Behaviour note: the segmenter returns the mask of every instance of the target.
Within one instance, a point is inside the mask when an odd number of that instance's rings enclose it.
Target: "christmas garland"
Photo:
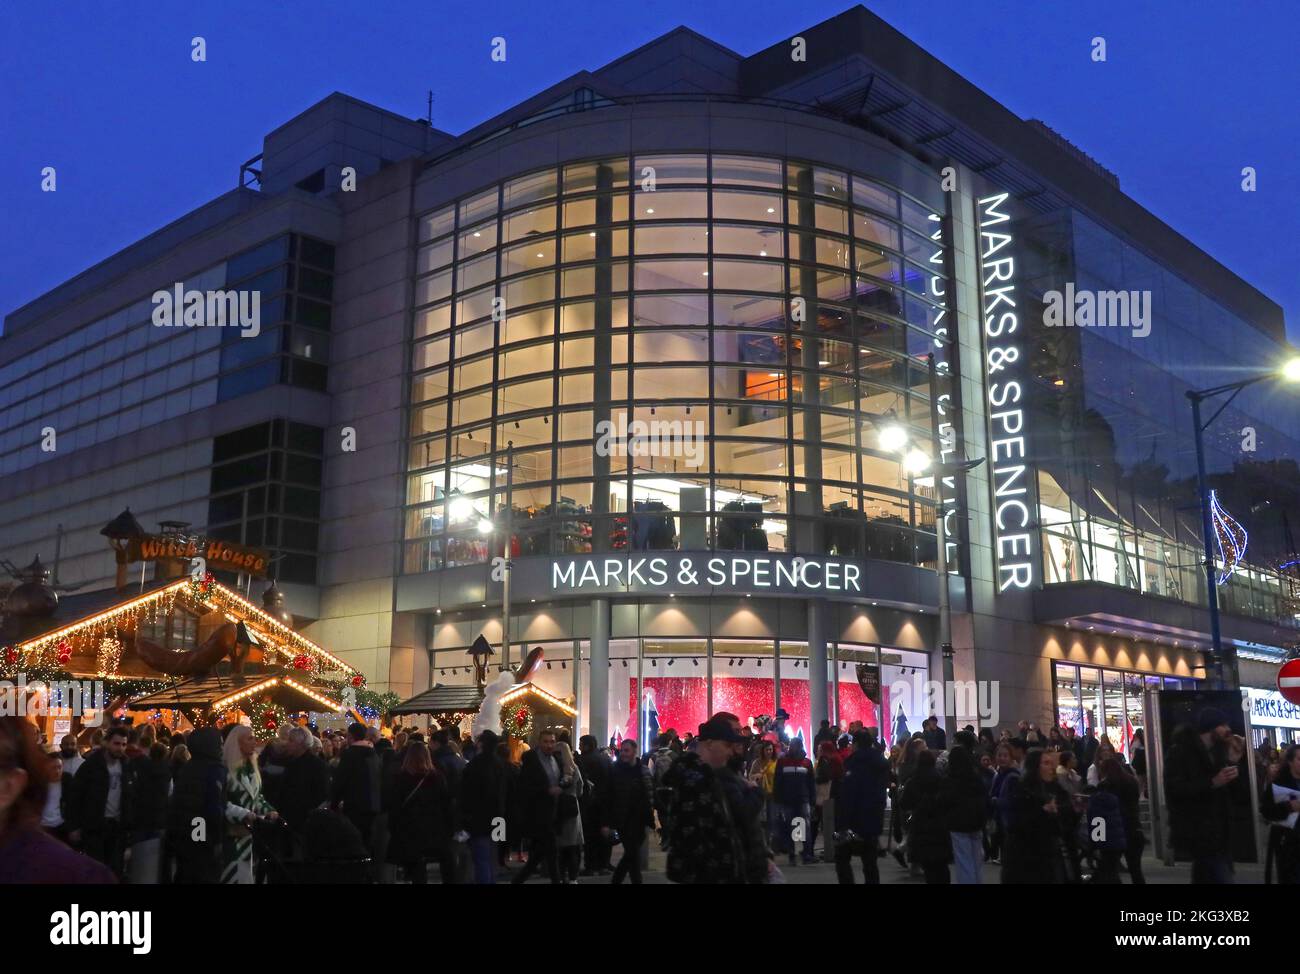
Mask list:
[[[76,682],[82,684],[103,683],[105,700],[96,702],[104,705],[119,697],[132,698],[164,690],[172,685],[170,681],[157,679],[137,678],[121,678],[112,676],[88,678],[75,676],[68,670],[42,662],[23,665],[15,649],[10,656],[7,650],[0,654],[0,679],[16,683],[20,676],[24,677],[26,685]]]
[[[500,721],[503,732],[512,737],[523,739],[528,737],[533,728],[534,720],[532,708],[526,703],[504,705],[501,709]]]

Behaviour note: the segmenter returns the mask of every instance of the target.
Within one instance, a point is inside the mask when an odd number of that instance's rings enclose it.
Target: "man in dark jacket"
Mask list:
[[[226,825],[227,772],[222,757],[222,737],[215,728],[200,728],[190,733],[187,744],[192,758],[182,765],[176,777],[168,811],[166,838],[170,856],[177,864],[173,882],[179,884],[215,884],[220,882],[222,863],[222,848]]]
[[[106,733],[103,746],[89,755],[74,777],[71,799],[68,804],[67,826],[70,840],[81,845],[84,852],[110,868],[120,880],[123,873],[133,793],[134,769],[125,756],[129,733],[126,727],[117,724]]]
[[[562,772],[555,750],[557,739],[554,732],[542,731],[537,746],[524,755],[518,780],[521,826],[529,842],[528,862],[512,879],[513,884],[523,883],[544,864],[553,885],[560,883],[556,834],[558,798],[561,792],[560,780]]]
[[[310,739],[311,735],[307,728],[297,727],[291,729],[286,739],[280,746],[281,754],[277,757],[283,767],[280,785],[280,800],[276,807],[287,826],[296,834],[300,835],[311,812],[329,801],[329,769],[323,760],[313,752]]]
[[[612,766],[607,754],[600,750],[596,738],[591,735],[583,735],[579,740],[579,752],[576,763],[587,787],[581,800],[581,810],[584,841],[584,860],[581,875],[604,874],[610,872],[611,848],[601,835],[602,807],[607,798],[607,792]]]
[[[499,737],[491,731],[484,731],[478,740],[475,757],[468,763],[461,777],[459,811],[462,828],[468,833],[476,884],[494,884],[496,875],[495,844],[506,838],[503,827],[506,813],[505,787],[506,783],[505,773],[497,753]]]
[[[1195,727],[1184,725],[1174,733],[1165,771],[1165,786],[1169,809],[1172,838],[1176,852],[1192,859],[1192,884],[1229,884],[1233,882],[1233,866],[1231,854],[1231,802],[1229,787],[1238,777],[1238,769],[1226,763],[1223,744],[1231,732],[1226,715],[1215,707],[1200,710]]]
[[[608,843],[616,832],[623,846],[623,855],[613,873],[611,883],[620,884],[626,875],[634,886],[642,883],[640,861],[647,830],[653,823],[652,805],[653,779],[650,769],[640,764],[636,740],[626,739],[620,744],[618,760],[610,771],[606,797],[602,804],[601,833]]]
[[[872,744],[872,736],[863,730],[853,736],[851,753],[845,762],[842,776],[832,781],[831,796],[835,804],[837,836],[826,836],[834,843],[837,878],[841,884],[854,884],[852,857],[857,854],[863,863],[864,883],[876,885],[880,882],[877,858],[878,839],[883,829],[884,810],[890,772],[888,760]]]
[[[374,825],[382,803],[382,765],[380,756],[368,739],[364,724],[354,723],[347,728],[350,744],[341,753],[331,787],[331,807],[342,812],[355,826],[373,855]]]
[[[740,721],[734,714],[719,712],[699,727],[696,750],[678,756],[666,778],[673,795],[668,824],[668,855],[666,873],[671,882],[686,884],[756,884],[766,882],[774,867],[761,821],[762,796],[737,773],[744,763],[744,738],[740,731]]]
[[[945,751],[947,746],[946,733],[939,725],[937,717],[931,715],[923,723],[923,738],[928,749],[936,751]]]

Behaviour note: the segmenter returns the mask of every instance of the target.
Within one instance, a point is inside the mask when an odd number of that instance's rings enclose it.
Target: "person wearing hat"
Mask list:
[[[786,727],[786,723],[791,719],[791,715],[783,708],[778,707],[773,717],[772,726],[772,730],[776,736],[777,741],[784,744],[789,742],[789,736]]]
[[[1184,724],[1175,731],[1167,760],[1165,784],[1175,854],[1192,859],[1192,884],[1229,884],[1233,882],[1230,787],[1239,777],[1239,769],[1226,760],[1225,742],[1232,732],[1226,713],[1214,707],[1205,707],[1197,713],[1195,724]]]
[[[687,884],[754,884],[767,882],[775,867],[761,822],[762,798],[738,773],[743,766],[745,741],[737,716],[720,711],[699,726],[696,751],[682,754],[674,762],[663,780],[672,795],[668,820],[666,876],[673,882]]]

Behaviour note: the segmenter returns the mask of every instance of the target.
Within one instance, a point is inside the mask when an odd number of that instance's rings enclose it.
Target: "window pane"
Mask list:
[[[779,258],[783,256],[783,238],[779,229],[748,226],[714,225],[712,232],[714,253]],[[638,236],[638,246],[640,242],[640,230]]]
[[[769,187],[776,190],[780,189],[782,180],[781,165],[780,161],[746,157],[714,155],[713,160],[712,179],[715,184],[731,184]]]
[[[554,197],[557,193],[557,174],[555,170],[547,170],[542,172],[520,177],[506,183],[504,189],[504,206],[508,209],[524,204]]]
[[[458,258],[462,261],[485,252],[495,247],[497,242],[497,224],[495,219],[461,233]]]
[[[459,208],[459,222],[461,226],[467,226],[476,222],[497,211],[498,205],[498,190],[494,187],[461,202]]]
[[[707,183],[707,156],[701,155],[668,155],[638,156],[635,161],[636,173],[636,181],[640,187],[650,174],[646,172],[647,167],[652,169],[655,181],[660,184],[677,183]]]
[[[771,222],[782,222],[784,218],[782,197],[778,194],[754,192],[750,193],[735,191],[715,191],[712,197],[714,220],[741,220]]]
[[[548,205],[512,214],[503,220],[503,239],[508,242],[554,232],[556,225],[556,212],[554,206]]]
[[[431,240],[450,232],[454,225],[455,208],[449,206],[421,217],[419,224],[419,237],[420,241]]]
[[[652,193],[637,192],[635,202],[636,220],[695,219],[704,219],[707,215],[707,197],[705,191],[660,191]]]
[[[635,247],[637,255],[655,254],[696,253],[705,254],[708,249],[708,237],[706,224],[690,224],[686,225],[656,226],[638,227],[635,238]]]
[[[610,180],[611,189],[626,187],[628,183],[628,161],[625,157],[595,162],[587,162],[568,165],[564,167],[564,193],[571,194],[598,190],[598,173],[604,172],[604,179]]]

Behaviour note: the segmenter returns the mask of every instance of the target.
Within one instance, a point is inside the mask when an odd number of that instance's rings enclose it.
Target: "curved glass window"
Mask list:
[[[405,570],[416,573],[488,559],[483,521],[503,521],[507,467],[513,463],[512,525],[521,555],[675,549],[808,552],[926,564],[934,557],[932,484],[910,477],[879,437],[883,417],[911,426],[915,442],[928,445],[931,416],[926,360],[943,314],[943,254],[929,207],[878,181],[832,168],[773,158],[695,153],[592,160],[519,176],[418,217]]]

